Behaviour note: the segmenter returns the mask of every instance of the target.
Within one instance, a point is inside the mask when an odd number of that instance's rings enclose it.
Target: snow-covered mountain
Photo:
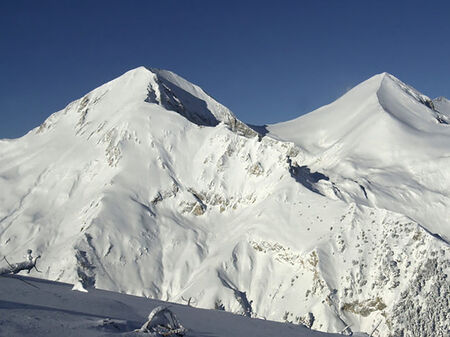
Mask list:
[[[314,170],[320,171],[330,178],[329,183],[323,186],[325,193],[345,200],[402,213],[417,221],[432,233],[440,235],[449,243],[450,237],[450,169],[450,128],[445,121],[445,98],[435,102],[442,112],[435,110],[432,100],[388,74],[384,73],[375,76],[354,88],[335,102],[294,120],[269,126],[269,134],[275,138],[290,141],[302,149],[302,163]]]
[[[370,332],[380,324],[373,336],[426,335],[444,336],[448,330],[450,251],[449,195],[450,127],[441,119],[446,110],[389,74],[380,74],[354,88],[336,102],[293,121],[268,126],[266,135],[258,133],[237,119],[232,112],[209,96],[200,88],[170,72],[140,67],[133,70],[89,93],[48,118],[42,125],[18,140],[0,140],[0,254],[19,260],[28,247],[43,255],[39,277],[177,302],[190,298],[197,307],[222,309],[250,316],[304,324],[317,330],[339,332],[349,325],[352,331]]]

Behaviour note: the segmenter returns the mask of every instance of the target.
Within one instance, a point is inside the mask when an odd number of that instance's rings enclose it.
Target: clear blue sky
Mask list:
[[[173,0],[145,1],[130,0],[118,1],[33,1],[0,1],[0,138],[18,137],[39,124],[49,115],[92,89],[132,68],[142,65],[171,70],[202,87],[220,102],[232,109],[241,120],[255,124],[272,123],[291,119],[334,100],[351,87],[377,73],[388,71],[429,96],[450,96],[450,5],[448,1],[347,1],[343,0],[315,1],[218,1]]]

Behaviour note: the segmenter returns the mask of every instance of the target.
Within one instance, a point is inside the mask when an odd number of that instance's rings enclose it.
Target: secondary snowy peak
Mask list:
[[[321,172],[328,176],[338,186],[331,193],[345,200],[355,200],[361,203],[404,213],[422,224],[432,232],[450,240],[450,221],[448,217],[448,205],[450,205],[450,172],[447,168],[450,164],[450,128],[443,122],[439,112],[435,110],[433,102],[426,96],[386,72],[375,76],[355,87],[333,103],[291,121],[268,126],[269,136],[294,143],[301,149],[307,165],[313,170]]]
[[[272,137],[307,144],[313,147],[326,148],[336,143],[341,138],[351,138],[354,142],[360,137],[367,138],[367,130],[372,128],[372,124],[379,124],[388,119],[395,119],[413,128],[433,130],[437,121],[435,112],[431,109],[433,105],[432,101],[426,96],[387,73],[382,73],[372,77],[353,88],[337,100],[310,113],[293,120],[267,126]],[[304,136],[312,132],[307,130],[314,130],[314,137]]]
[[[328,155],[332,152],[339,152],[341,156],[352,157],[354,153],[364,157],[383,155],[392,164],[397,162],[405,152],[412,149],[407,143],[415,139],[419,146],[428,149],[417,153],[412,157],[429,158],[430,152],[437,156],[448,152],[445,140],[449,136],[450,130],[439,118],[439,112],[435,110],[433,102],[426,96],[387,73],[382,73],[374,76],[358,85],[332,103],[293,120],[267,126],[270,137],[286,141],[292,141],[310,154],[327,151]]]

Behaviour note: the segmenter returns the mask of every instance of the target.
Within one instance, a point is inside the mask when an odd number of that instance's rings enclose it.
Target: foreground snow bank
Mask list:
[[[58,336],[149,336],[144,333],[132,332],[145,322],[150,311],[163,304],[170,308],[188,330],[186,336],[246,337],[251,336],[267,337],[278,336],[306,337],[337,336],[333,334],[329,334],[312,331],[302,326],[249,318],[215,310],[203,310],[181,305],[105,291],[93,289],[86,293],[71,291],[72,285],[44,280],[19,276],[0,277],[0,336],[31,336],[36,337],[43,336],[47,337]]]

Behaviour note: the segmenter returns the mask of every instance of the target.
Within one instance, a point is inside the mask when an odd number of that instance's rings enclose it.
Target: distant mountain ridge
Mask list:
[[[446,105],[430,99],[388,74],[377,75],[354,88],[338,100],[296,120],[260,128],[248,126],[197,86],[168,71],[139,67],[99,87],[50,116],[42,125],[20,139],[0,141],[0,255],[19,258],[28,247],[42,255],[41,269],[45,278],[176,302],[192,297],[198,307],[221,309],[250,316],[304,324],[316,330],[338,332],[349,326],[346,330],[371,332],[380,321],[379,335],[444,336],[449,327],[448,310],[450,257],[448,216],[450,177],[448,172],[450,127],[439,119]]]

